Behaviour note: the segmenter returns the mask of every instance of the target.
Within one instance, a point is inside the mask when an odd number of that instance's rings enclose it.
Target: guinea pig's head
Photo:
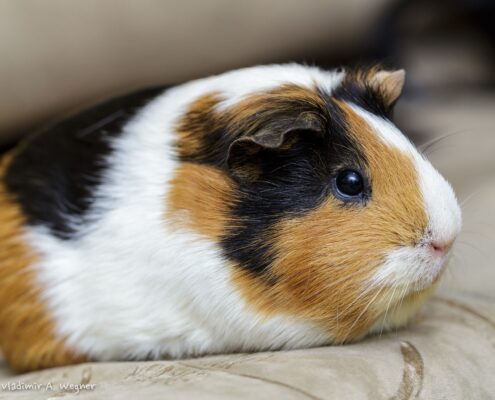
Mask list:
[[[183,162],[175,179],[170,199],[173,210],[186,210],[189,214],[188,222],[195,230],[217,242],[232,271],[232,282],[252,308],[267,315],[284,314],[318,324],[327,330],[332,341],[339,343],[356,339],[372,331],[401,326],[406,323],[432,291],[442,273],[461,225],[460,208],[450,185],[398,129],[390,120],[391,112],[403,86],[404,71],[371,70],[347,73],[330,93],[316,83],[312,88],[288,83],[266,91],[253,93],[226,107],[220,107],[222,93],[210,93],[194,102],[179,124],[178,152]]]

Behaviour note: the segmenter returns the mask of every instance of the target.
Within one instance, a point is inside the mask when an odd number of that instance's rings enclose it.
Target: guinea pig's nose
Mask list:
[[[449,241],[433,240],[430,243],[430,247],[434,254],[442,255],[446,254],[449,251],[452,246],[454,241],[453,240]]]

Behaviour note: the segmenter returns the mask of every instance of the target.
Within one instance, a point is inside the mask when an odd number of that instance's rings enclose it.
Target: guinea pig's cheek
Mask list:
[[[264,287],[252,281],[247,284],[247,276],[237,282],[243,282],[242,287],[249,287],[250,303],[260,306],[266,311],[279,312],[293,315],[300,318],[314,321],[325,328],[334,342],[340,343],[362,337],[376,318],[371,306],[380,289],[363,283],[368,282],[376,268],[384,262],[384,252],[370,242],[365,234],[366,228],[361,221],[366,215],[357,216],[360,212],[336,206],[335,200],[329,199],[325,204],[303,216],[285,219],[274,227],[277,233],[273,246],[274,252],[277,256],[270,269],[270,275],[274,278],[269,286],[265,281]]]

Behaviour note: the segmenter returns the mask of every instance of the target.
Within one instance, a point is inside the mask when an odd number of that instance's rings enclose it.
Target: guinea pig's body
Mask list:
[[[387,118],[403,84],[403,73],[372,70],[364,72],[326,71],[297,65],[253,67],[163,90],[151,90],[114,100],[67,120],[26,141],[3,159],[0,175],[0,345],[13,369],[28,370],[90,360],[114,360],[193,356],[211,353],[304,347],[355,340],[370,332],[400,326],[407,322],[434,287],[442,271],[449,248],[460,228],[460,211],[451,188]]]

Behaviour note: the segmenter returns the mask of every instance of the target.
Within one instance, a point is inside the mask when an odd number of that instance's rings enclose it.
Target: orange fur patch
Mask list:
[[[240,126],[244,132],[253,132],[257,130],[262,123],[279,115],[294,113],[294,104],[305,104],[312,110],[325,110],[325,104],[324,99],[314,90],[296,85],[286,84],[272,90],[265,92],[251,95],[240,101],[228,109],[224,116],[233,126]],[[304,112],[299,116],[304,117]],[[318,114],[319,118],[322,115]]]
[[[66,347],[63,340],[54,334],[54,325],[40,297],[40,290],[35,281],[34,273],[30,268],[36,260],[36,256],[21,238],[24,220],[21,210],[6,190],[1,180],[8,163],[8,158],[4,158],[0,166],[0,319],[0,346],[11,368],[18,372],[23,372],[38,369],[82,362],[86,361],[86,357],[78,355]]]
[[[177,141],[177,146],[180,156],[186,158],[194,157],[198,154],[203,154],[207,151],[203,144],[203,137],[205,133],[217,127],[219,123],[215,108],[221,99],[217,93],[211,93],[199,98],[191,104],[188,110],[177,126],[176,131],[178,136]]]
[[[178,228],[187,227],[214,240],[219,240],[221,235],[225,232],[226,225],[231,223],[229,212],[235,201],[233,183],[221,172],[216,168],[189,163],[183,163],[177,170],[174,178],[171,182],[171,189],[168,195],[168,204],[167,219]]]
[[[337,199],[329,198],[322,206],[306,215],[282,220],[272,231],[276,260],[271,271],[276,279],[276,285],[270,286],[241,269],[234,269],[234,281],[252,306],[268,315],[283,312],[316,322],[326,327],[336,342],[359,338],[365,334],[378,317],[379,312],[369,305],[390,295],[390,290],[386,287],[369,289],[369,280],[388,252],[401,246],[415,245],[423,235],[428,224],[413,162],[409,157],[383,143],[360,116],[356,115],[344,102],[339,104],[345,113],[349,134],[355,136],[363,146],[369,167],[368,173],[372,180],[373,193],[368,205],[361,207],[343,207]]]

